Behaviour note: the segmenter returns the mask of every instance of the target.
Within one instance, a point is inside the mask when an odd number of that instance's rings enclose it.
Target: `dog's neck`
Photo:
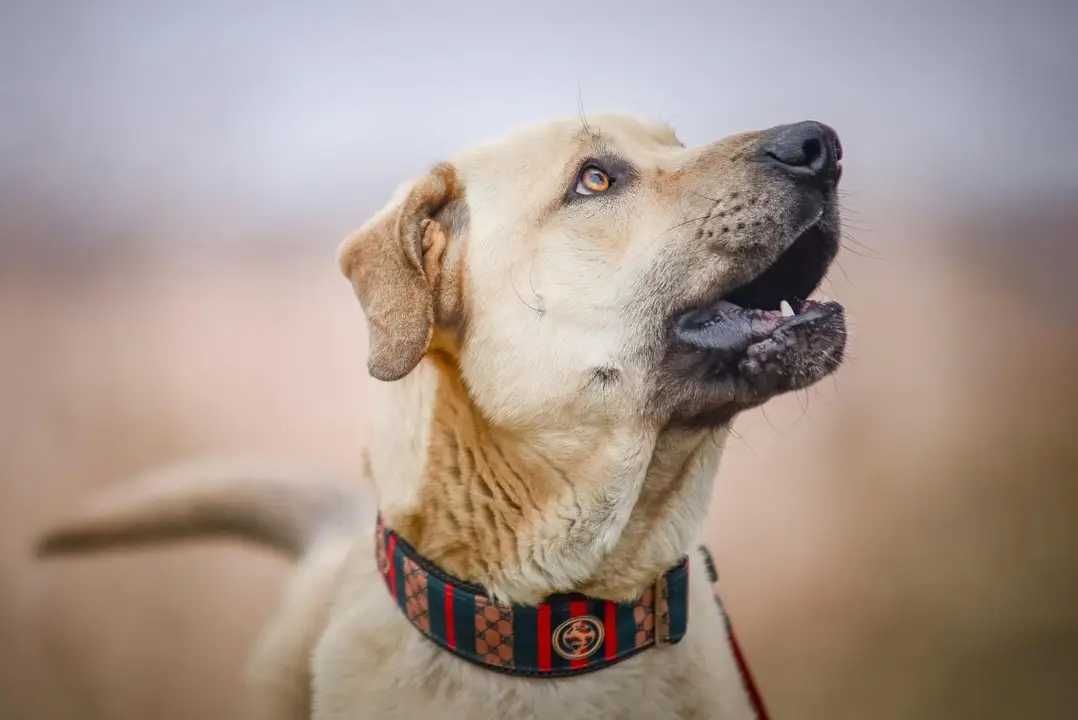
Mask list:
[[[499,600],[534,604],[553,592],[579,591],[597,598],[624,601],[635,598],[686,553],[699,532],[708,504],[713,478],[725,436],[724,430],[571,428],[523,433],[505,430],[488,422],[474,405],[454,366],[428,357],[404,381],[375,384],[368,472],[377,488],[384,519],[425,557],[459,578],[486,586]]]

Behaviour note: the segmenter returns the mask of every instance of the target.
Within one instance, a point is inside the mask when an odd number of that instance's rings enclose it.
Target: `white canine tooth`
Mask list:
[[[787,317],[792,317],[795,315],[794,311],[792,307],[786,300],[782,300],[780,304],[780,309],[782,317],[789,318]]]

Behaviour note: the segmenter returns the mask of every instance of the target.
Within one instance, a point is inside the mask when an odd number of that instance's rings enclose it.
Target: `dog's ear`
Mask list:
[[[427,350],[433,334],[435,318],[435,289],[447,240],[445,229],[433,218],[443,208],[461,195],[455,172],[449,164],[441,164],[415,183],[401,200],[394,202],[341,244],[338,255],[341,270],[351,281],[368,320],[369,332],[369,372],[375,378],[388,381],[403,378],[418,364]]]

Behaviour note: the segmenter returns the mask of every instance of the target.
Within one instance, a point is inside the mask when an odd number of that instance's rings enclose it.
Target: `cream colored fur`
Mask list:
[[[503,601],[535,602],[553,592],[575,590],[614,600],[631,600],[687,552],[693,562],[688,634],[680,644],[649,650],[599,672],[552,681],[512,677],[478,668],[435,647],[408,623],[387,593],[373,562],[372,510],[332,514],[331,531],[306,535],[298,571],[278,614],[256,652],[252,672],[251,715],[271,720],[385,718],[753,718],[696,546],[728,426],[700,427],[672,422],[652,386],[663,344],[663,320],[673,309],[748,280],[783,251],[796,232],[778,189],[757,186],[744,151],[755,139],[746,134],[690,151],[666,127],[615,115],[537,125],[452,159],[431,178],[404,186],[387,208],[342,246],[341,260],[372,320],[372,373],[401,380],[372,382],[368,409],[373,423],[364,461],[386,522],[446,569],[482,584]],[[606,204],[561,203],[583,157],[602,151],[625,157],[638,171],[632,187]],[[706,249],[697,225],[685,225],[722,197],[734,206],[739,193],[770,209],[765,229],[730,233],[721,252]],[[123,532],[107,512],[67,537],[67,544]],[[398,334],[392,323],[399,303],[409,325]],[[413,350],[420,359],[414,368],[400,360]],[[430,232],[444,232],[444,246],[430,243]],[[314,524],[330,515],[313,505]],[[467,216],[447,217],[452,202]],[[598,380],[598,368],[615,379]]]

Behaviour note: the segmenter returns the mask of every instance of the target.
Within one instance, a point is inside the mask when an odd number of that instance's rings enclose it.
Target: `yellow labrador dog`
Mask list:
[[[614,115],[541,124],[464,153],[401,188],[388,206],[342,244],[338,260],[361,302],[369,324],[372,426],[364,467],[378,493],[377,513],[350,488],[268,481],[188,479],[137,487],[106,501],[99,510],[46,536],[41,550],[50,553],[212,532],[239,534],[274,545],[299,559],[298,573],[254,657],[250,710],[256,718],[339,720],[361,718],[742,718],[764,712],[714,599],[707,563],[696,547],[723,444],[735,413],[815,382],[840,365],[846,337],[842,306],[808,300],[837,252],[841,146],[833,130],[817,122],[804,122],[730,137],[704,147],[686,148],[667,126]]]

